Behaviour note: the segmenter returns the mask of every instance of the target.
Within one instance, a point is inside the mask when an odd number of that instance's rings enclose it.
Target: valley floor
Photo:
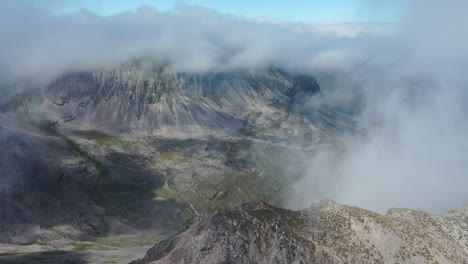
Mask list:
[[[152,245],[161,241],[169,237],[172,233],[167,231],[157,230],[147,230],[143,232],[136,232],[128,234],[114,235],[98,238],[88,241],[64,240],[52,241],[45,243],[36,243],[28,245],[6,244],[0,244],[0,263],[5,264],[25,264],[30,263],[53,264],[59,263],[70,264],[80,264],[84,263],[95,264],[125,264],[144,256],[146,252]]]

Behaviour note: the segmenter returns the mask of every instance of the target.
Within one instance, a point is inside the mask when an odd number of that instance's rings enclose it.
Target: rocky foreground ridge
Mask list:
[[[219,212],[207,217],[199,218],[183,231],[151,248],[143,259],[132,262],[132,264],[163,263],[468,263],[468,208],[454,210],[443,216],[434,216],[422,211],[406,209],[390,209],[385,216],[355,207],[336,204],[330,201],[316,204],[303,211],[292,211],[278,208],[262,202],[248,204],[231,211]]]

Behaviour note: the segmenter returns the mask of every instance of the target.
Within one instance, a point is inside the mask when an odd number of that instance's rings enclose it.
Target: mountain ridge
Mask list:
[[[84,119],[88,118],[106,124],[130,127],[135,126],[139,128],[156,129],[163,126],[176,127],[181,130],[190,125],[205,126],[209,129],[229,128],[233,123],[240,127],[238,116],[250,108],[275,107],[290,108],[297,98],[296,93],[302,91],[310,96],[320,93],[320,89],[313,79],[302,76],[296,77],[280,70],[268,69],[261,69],[246,71],[235,71],[227,73],[198,74],[175,73],[162,70],[147,69],[131,63],[118,68],[104,69],[93,72],[85,72],[65,75],[50,84],[45,90],[45,94],[55,108],[64,108],[69,111],[68,115],[75,115],[80,120],[80,115],[85,115]],[[303,88],[304,83],[311,86]],[[91,109],[92,115],[85,110]],[[111,109],[116,111],[110,113]]]
[[[444,216],[433,216],[420,210],[400,209],[391,209],[387,214],[382,215],[356,207],[340,205],[330,201],[323,201],[299,212],[278,208],[262,202],[247,204],[233,210],[224,212],[217,212],[208,217],[198,219],[183,231],[172,237],[157,244],[149,250],[144,258],[133,262],[131,264],[183,263],[335,263],[468,263],[467,241],[468,219],[466,208],[455,210]],[[457,228],[464,231],[464,235],[454,236],[449,231]],[[453,222],[456,215],[465,217],[464,222]]]

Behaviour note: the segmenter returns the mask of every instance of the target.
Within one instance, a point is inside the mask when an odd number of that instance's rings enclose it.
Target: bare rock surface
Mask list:
[[[198,219],[185,230],[177,235],[156,245],[148,251],[146,257],[131,263],[135,264],[158,263],[468,263],[468,253],[466,246],[466,209],[457,210],[443,216],[434,216],[421,211],[405,209],[392,209],[386,216],[355,207],[340,205],[328,201],[313,205],[310,209],[299,211],[280,209],[264,203],[255,203],[246,205],[234,210],[216,213],[210,216]]]

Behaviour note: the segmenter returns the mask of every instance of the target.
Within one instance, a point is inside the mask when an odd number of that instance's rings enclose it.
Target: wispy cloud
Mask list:
[[[468,77],[464,72],[468,57],[468,39],[463,32],[468,28],[468,21],[462,13],[468,6],[465,1],[409,1],[404,27],[399,29],[401,33],[399,38],[391,39],[391,49],[382,49],[380,53],[373,54],[371,62],[362,68],[353,68],[352,72],[338,78],[345,79],[339,84],[350,83],[364,91],[366,107],[359,117],[360,127],[365,128],[365,134],[345,139],[341,150],[322,151],[310,160],[309,169],[302,180],[296,183],[296,192],[291,201],[291,206],[305,207],[314,199],[329,197],[345,203],[350,203],[383,212],[391,207],[402,207],[419,208],[437,212],[442,212],[451,208],[468,204],[468,194],[463,188],[468,183],[466,158],[468,154]],[[339,87],[338,93],[347,87]]]

